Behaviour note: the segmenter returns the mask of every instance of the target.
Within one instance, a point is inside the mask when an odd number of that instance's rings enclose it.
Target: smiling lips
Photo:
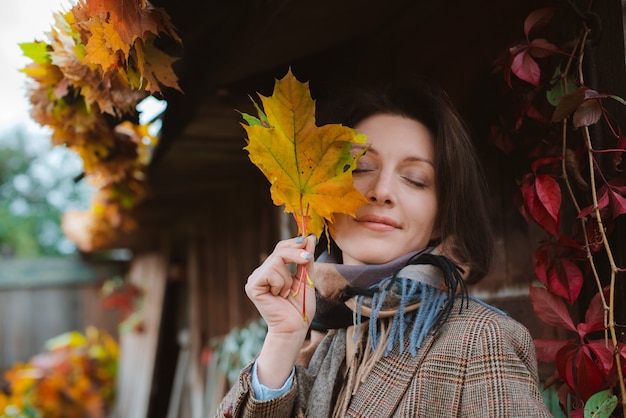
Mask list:
[[[366,215],[355,219],[359,224],[364,227],[376,231],[390,231],[399,228],[399,225],[392,219],[385,217],[378,216],[374,215]]]

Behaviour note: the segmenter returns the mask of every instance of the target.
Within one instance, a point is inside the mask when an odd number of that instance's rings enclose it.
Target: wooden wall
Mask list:
[[[280,235],[282,211],[270,202],[269,183],[251,163],[247,162],[245,166],[235,165],[223,170],[223,176],[214,180],[205,197],[197,200],[197,204],[187,208],[186,215],[163,227],[162,237],[155,250],[138,253],[134,256],[129,276],[131,281],[143,289],[145,294],[143,317],[146,321],[142,332],[121,336],[122,360],[120,364],[119,396],[116,417],[132,416],[151,417],[181,416],[198,417],[203,416],[206,380],[204,358],[211,338],[227,334],[231,330],[259,317],[256,310],[244,294],[244,286],[248,276],[272,250]],[[178,405],[187,412],[172,411]],[[228,172],[240,173],[229,177]]]
[[[45,350],[44,344],[48,339],[69,331],[84,332],[87,326],[92,325],[109,332],[112,336],[117,337],[117,326],[120,319],[119,312],[102,308],[100,301],[100,289],[104,280],[123,273],[123,267],[117,263],[105,265],[90,264],[79,260],[58,258],[5,260],[0,260],[0,375],[15,362],[27,362],[32,356]]]

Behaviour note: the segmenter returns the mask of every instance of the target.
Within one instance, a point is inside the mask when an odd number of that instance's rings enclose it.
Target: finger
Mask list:
[[[314,255],[313,253],[314,247],[311,247],[310,251],[303,246],[302,248],[296,248],[290,247],[277,250],[274,254],[280,261],[278,261],[286,266],[290,264],[296,264],[300,265],[309,263],[313,259]],[[278,260],[274,260],[271,262],[275,262]]]
[[[298,236],[296,237],[279,241],[275,247],[275,250],[282,248],[290,247],[293,248],[301,248],[305,247],[306,243],[306,236]]]
[[[264,264],[259,267],[249,276],[245,289],[249,297],[253,298],[268,293],[275,295],[281,294],[285,289],[289,289],[291,285],[291,274],[283,263],[278,260],[268,260]]]
[[[275,249],[257,269],[249,276],[246,291],[249,297],[256,297],[265,293],[270,293],[275,296],[287,297],[290,293],[293,285],[294,279],[288,265],[293,264],[300,265],[308,263],[313,259],[315,237],[305,239],[301,244],[295,244],[297,238],[281,241],[277,244]]]
[[[309,235],[304,242],[305,248],[308,252],[313,253],[315,252],[315,248],[317,244],[317,239],[315,235]]]
[[[315,244],[311,245],[310,242],[315,242],[315,236],[310,236],[302,242],[296,245],[296,238],[280,241],[276,246],[273,252],[268,256],[263,264],[272,263],[276,262],[278,258],[282,259],[281,263],[288,264],[302,264],[307,262],[313,258],[313,254],[315,249]]]

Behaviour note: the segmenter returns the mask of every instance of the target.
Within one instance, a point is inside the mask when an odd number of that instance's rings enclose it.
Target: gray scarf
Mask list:
[[[454,301],[454,297],[460,289],[462,297],[467,297],[467,291],[461,275],[462,270],[448,258],[442,255],[437,255],[432,247],[410,253],[384,264],[358,266],[335,264],[327,252],[320,256],[315,264],[316,287],[316,314],[311,325],[312,329],[323,331],[348,327],[354,325],[360,328],[364,321],[369,321],[369,338],[375,350],[380,341],[379,318],[390,318],[390,333],[385,354],[389,353],[395,344],[400,344],[400,352],[403,352],[404,333],[410,328],[411,336],[409,349],[413,355],[426,334],[448,316]]]

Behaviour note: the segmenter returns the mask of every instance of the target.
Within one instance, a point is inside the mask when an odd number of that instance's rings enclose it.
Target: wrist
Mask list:
[[[298,354],[306,336],[306,332],[296,332],[287,334],[268,331],[262,348],[257,360],[257,376],[260,383],[265,386],[272,389],[277,389],[282,387],[289,377],[293,369]]]

